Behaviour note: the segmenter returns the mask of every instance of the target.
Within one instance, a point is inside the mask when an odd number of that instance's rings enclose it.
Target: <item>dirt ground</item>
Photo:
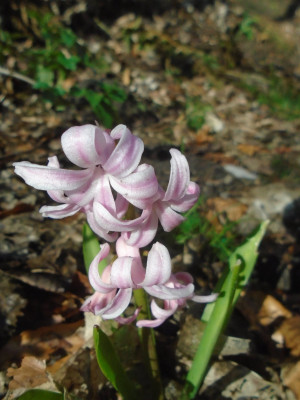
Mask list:
[[[59,137],[69,127],[93,122],[114,126],[122,122],[145,141],[144,159],[153,165],[163,185],[167,184],[169,169],[169,149],[175,147],[183,150],[189,161],[192,179],[200,184],[202,197],[198,212],[201,217],[202,228],[179,243],[175,235],[160,235],[171,251],[175,268],[191,272],[196,279],[198,292],[210,293],[227,262],[221,245],[231,248],[241,243],[262,220],[269,219],[270,223],[249,288],[242,296],[197,399],[300,399],[300,150],[300,7],[287,14],[289,3],[278,0],[176,1],[147,2],[122,0],[116,8],[113,1],[58,1],[40,3],[33,1],[6,1],[0,6],[1,52],[0,82],[2,89],[0,100],[1,119],[0,128],[0,322],[0,398],[14,399],[22,389],[36,387],[53,388],[54,382],[79,399],[116,399],[117,395],[97,369],[91,338],[93,320],[78,310],[84,299],[91,291],[84,269],[81,246],[84,216],[78,215],[62,220],[43,219],[38,208],[50,202],[46,194],[30,188],[14,174],[12,162],[26,160],[46,165],[48,156],[56,155],[65,164]],[[156,330],[166,400],[177,399],[202,332],[199,318],[203,309],[192,305]],[[124,359],[132,367],[140,362],[134,327],[128,327],[113,337]],[[72,48],[55,41],[64,28],[75,33],[81,61],[73,57]],[[54,30],[35,15],[48,15],[61,30]],[[35,60],[45,60],[43,69],[36,66]],[[53,60],[61,60],[61,52],[65,57],[61,68]],[[82,53],[88,54],[93,63],[84,60]],[[40,380],[32,380],[38,369]],[[76,69],[66,62],[73,59]],[[128,343],[136,347],[128,351]]]

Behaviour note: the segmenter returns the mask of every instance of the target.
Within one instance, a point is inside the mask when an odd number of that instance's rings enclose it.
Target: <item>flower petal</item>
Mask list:
[[[185,218],[172,209],[168,202],[158,201],[155,205],[155,209],[161,224],[163,228],[166,232],[169,232],[177,226],[184,221]]]
[[[125,310],[128,306],[130,302],[132,295],[132,290],[133,289],[130,288],[126,289],[120,289],[110,304],[103,310],[102,317],[104,319],[113,319],[119,317]]]
[[[14,163],[15,169],[15,173],[23,178],[27,184],[32,186],[37,189],[42,190],[70,190],[77,189],[84,185],[88,179],[93,175],[93,169],[79,170],[73,170],[59,169],[55,167],[42,166],[25,161]]]
[[[147,217],[149,213],[148,211],[144,211],[141,216],[133,220],[121,220],[115,216],[111,214],[108,210],[99,203],[94,202],[93,208],[95,219],[99,226],[103,229],[114,232],[118,232],[129,231],[137,228]]]
[[[116,206],[114,198],[112,192],[109,180],[109,178],[107,175],[103,175],[97,179],[97,184],[96,184],[94,201],[100,203],[104,207],[111,213],[115,214],[116,212]]]
[[[217,293],[213,293],[209,295],[198,296],[200,295],[195,295],[189,300],[191,300],[198,303],[206,303],[215,301],[217,299],[218,295]]]
[[[101,246],[101,249],[92,262],[89,268],[89,279],[90,283],[94,289],[99,292],[104,294],[109,292],[116,287],[110,283],[110,278],[111,266],[109,265],[105,268],[103,272],[101,277],[100,277],[98,268],[99,262],[106,258],[108,255],[110,250],[110,246],[106,243]]]
[[[168,309],[163,309],[158,306],[154,300],[152,300],[151,305],[151,311],[153,315],[156,319],[154,320],[141,320],[137,321],[136,325],[139,327],[146,327],[153,328],[157,327],[162,324],[165,320],[175,313],[177,309],[177,307],[176,303],[172,304],[172,308]]]
[[[157,194],[158,188],[158,184],[155,172],[152,166],[146,164],[142,164],[132,173],[125,177],[119,179],[112,176],[110,178],[111,183],[112,187],[126,199],[131,203],[137,207],[143,209],[153,202],[149,200]]]
[[[141,156],[144,149],[144,145],[141,139],[131,134],[130,130],[124,125],[117,125],[111,132],[111,137],[116,140],[119,139],[118,143],[114,150],[108,159],[103,165],[104,170],[108,173],[116,177],[123,177],[128,175],[135,170],[140,162]]]
[[[87,125],[70,127],[67,131],[63,133],[61,140],[63,150],[69,160],[74,164],[80,167],[84,168],[103,163],[109,158],[114,148],[114,141],[102,128],[89,124]]]
[[[133,246],[140,248],[147,246],[154,238],[156,234],[158,225],[158,218],[155,212],[151,212],[147,219],[143,222],[139,228],[130,232],[122,232],[122,236],[128,245]]]
[[[110,233],[106,230],[101,227],[97,222],[94,216],[94,212],[88,209],[84,209],[87,217],[87,221],[91,229],[98,235],[106,241],[110,242],[114,242],[118,237],[118,233],[116,232]]]
[[[86,312],[91,312],[97,315],[101,314],[103,309],[107,307],[108,304],[112,301],[115,296],[116,292],[116,288],[110,292],[106,294],[100,293],[101,292],[96,292],[91,296],[87,298],[80,308],[81,311]]]
[[[188,284],[187,286],[176,288],[172,288],[162,285],[144,286],[144,290],[152,296],[155,297],[165,300],[179,300],[183,298],[190,298],[192,295],[194,291],[194,285],[192,284]]]
[[[116,245],[116,250],[118,257],[129,257],[136,258],[140,260],[140,253],[138,248],[130,245],[121,237],[117,240]]]
[[[171,275],[171,260],[170,255],[166,247],[158,242],[156,242],[152,247],[148,255],[147,262],[146,273],[144,281],[140,285],[146,288],[145,290],[149,287],[162,284],[168,281]]]
[[[126,213],[128,209],[129,204],[127,200],[121,195],[118,192],[115,200],[116,212],[118,218],[122,218]]]
[[[111,284],[118,288],[124,289],[129,288],[136,288],[135,281],[134,283],[135,278],[140,281],[144,278],[145,273],[141,263],[137,262],[135,258],[129,257],[120,257],[116,259],[112,265],[110,278],[111,280]]]
[[[41,207],[40,212],[41,213],[43,217],[47,217],[55,219],[60,219],[71,216],[77,213],[81,208],[82,207],[75,205],[77,204],[60,204],[62,205],[54,206],[45,206]]]
[[[116,317],[115,319],[118,323],[123,324],[129,324],[134,321],[137,317],[140,311],[140,308],[137,308],[133,314],[129,317]]]
[[[188,186],[187,190],[184,196],[180,199],[175,201],[173,199],[171,205],[172,209],[178,212],[184,212],[188,210],[195,204],[199,197],[200,192],[200,188],[199,185],[193,182],[190,182]]]
[[[172,157],[170,162],[171,164],[171,169],[168,187],[163,200],[167,201],[174,200],[181,198],[185,193],[187,187],[190,181],[190,172],[188,163],[186,157],[182,155],[180,151],[176,149],[171,149],[170,152]]]

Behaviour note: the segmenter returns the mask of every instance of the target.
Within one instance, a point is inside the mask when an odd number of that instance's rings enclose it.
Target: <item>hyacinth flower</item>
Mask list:
[[[154,238],[156,234],[159,220],[165,232],[169,232],[181,223],[185,219],[180,213],[187,211],[195,204],[199,196],[200,190],[199,186],[195,183],[190,181],[190,169],[186,158],[181,152],[176,149],[170,149],[171,159],[171,171],[167,190],[165,191],[159,186],[156,200],[150,206],[148,210],[149,212],[142,224],[136,229],[122,233],[123,237],[128,244],[132,246],[143,247],[149,244]]]
[[[118,258],[111,264],[106,267],[100,277],[98,269],[99,262],[108,256],[110,248],[107,243],[101,246],[101,250],[94,259],[90,266],[89,273],[89,281],[96,292],[86,300],[80,309],[83,311],[88,311],[92,312],[96,315],[100,315],[104,319],[115,319],[121,323],[128,323],[133,321],[139,312],[138,308],[128,319],[120,316],[127,308],[131,300],[133,290],[143,288],[150,296],[163,300],[164,304],[164,309],[160,308],[153,299],[151,305],[151,311],[156,320],[141,320],[136,324],[140,327],[156,327],[160,325],[178,309],[186,305],[186,301],[190,299],[199,302],[213,301],[216,297],[215,295],[205,296],[194,296],[194,290],[193,279],[190,274],[181,272],[176,274],[171,274],[171,261],[169,253],[166,247],[158,242],[154,244],[149,252],[147,260],[146,268],[143,267],[138,247],[128,246],[121,236],[116,243],[116,247]]]
[[[135,229],[145,220],[149,213],[149,209],[153,200],[157,196],[158,184],[153,167],[146,164],[139,165],[144,148],[143,142],[132,134],[125,125],[118,125],[109,133],[97,126],[91,125],[73,127],[64,132],[61,139],[62,147],[66,156],[73,164],[82,169],[72,170],[62,169],[56,156],[49,158],[48,166],[42,166],[25,161],[14,163],[16,173],[24,179],[26,183],[37,189],[46,190],[51,198],[62,204],[55,206],[43,206],[40,211],[46,217],[58,219],[73,215],[79,211],[84,212],[93,231],[108,241],[115,241],[119,232]],[[129,203],[143,210],[140,216],[134,220],[123,220]],[[115,198],[112,189],[116,192]]]

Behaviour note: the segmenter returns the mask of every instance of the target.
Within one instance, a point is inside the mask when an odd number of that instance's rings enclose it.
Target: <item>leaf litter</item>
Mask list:
[[[89,290],[84,272],[81,250],[81,218],[73,217],[66,221],[43,220],[38,213],[39,207],[47,202],[46,195],[29,189],[12,174],[11,162],[28,158],[34,162],[45,162],[48,156],[57,153],[61,133],[70,126],[101,120],[104,112],[100,97],[90,99],[101,104],[100,114],[81,98],[67,95],[74,85],[89,94],[100,80],[110,82],[115,79],[127,94],[127,100],[116,108],[115,121],[123,121],[146,142],[146,153],[165,184],[169,165],[168,151],[172,146],[183,147],[191,163],[191,174],[200,184],[207,203],[197,211],[219,233],[229,221],[237,224],[232,230],[238,244],[265,216],[271,219],[268,236],[262,245],[260,258],[249,289],[241,299],[224,339],[225,344],[215,358],[201,392],[200,398],[235,398],[252,395],[258,398],[300,398],[299,377],[299,243],[296,202],[299,197],[300,114],[297,104],[299,53],[299,17],[283,22],[274,21],[272,4],[267,0],[264,11],[256,12],[257,2],[233,0],[225,3],[217,1],[199,9],[193,2],[164,7],[155,3],[150,12],[146,5],[134,9],[124,0],[115,17],[102,1],[97,10],[81,1],[70,7],[58,1],[43,7],[44,12],[55,14],[55,20],[75,32],[79,45],[97,55],[101,52],[101,68],[78,64],[78,71],[72,71],[61,80],[66,93],[43,102],[41,89],[33,89],[34,71],[24,55],[31,47],[39,49],[42,33],[38,20],[33,17],[34,3],[17,5],[13,0],[8,11],[12,16],[9,32],[18,32],[20,39],[13,42],[13,50],[5,47],[3,65],[10,73],[0,72],[0,80],[3,85],[0,163],[1,163],[0,234],[1,278],[5,287],[0,295],[3,330],[1,334],[1,397],[9,390],[16,390],[16,378],[21,387],[44,387],[35,378],[37,367],[39,379],[83,398],[114,398],[115,394],[97,370],[95,356],[88,344],[79,307]],[[158,349],[173,356],[173,366],[162,360],[162,372],[167,383],[166,399],[176,398],[181,389],[181,380],[193,356],[193,348],[199,339],[199,310],[190,309],[186,315],[180,312],[157,333]],[[180,247],[171,244],[174,261],[193,273],[204,291],[212,289],[224,265],[203,242],[204,232],[199,232]],[[228,164],[256,178],[250,181],[223,168]],[[116,338],[127,360],[129,355],[122,338]],[[286,97],[282,99],[275,89],[277,84]],[[134,362],[139,366],[140,356],[137,348]],[[284,11],[277,0],[278,14]]]

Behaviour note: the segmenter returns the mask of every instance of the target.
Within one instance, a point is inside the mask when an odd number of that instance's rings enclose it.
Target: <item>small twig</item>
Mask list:
[[[2,67],[0,67],[0,74],[11,77],[15,79],[17,79],[25,82],[33,86],[36,82],[36,81],[32,79],[17,72],[10,71],[9,69]]]

